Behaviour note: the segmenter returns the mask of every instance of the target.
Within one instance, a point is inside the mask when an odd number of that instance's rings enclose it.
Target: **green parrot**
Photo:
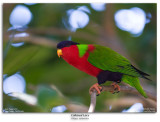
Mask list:
[[[63,41],[57,44],[57,54],[58,56],[63,58],[66,62],[84,72],[88,74],[97,78],[98,82],[91,87],[89,91],[91,92],[93,89],[97,89],[96,90],[99,95],[103,87],[99,86],[107,81],[113,81],[113,84],[114,88],[118,90],[119,93],[120,89],[120,88],[118,84],[122,81],[137,89],[139,93],[145,97],[147,97],[146,93],[145,92],[141,86],[139,81],[139,77],[144,78],[150,80],[145,76],[149,76],[149,75],[139,70],[132,65],[129,61],[129,60],[124,57],[111,49],[107,47],[102,46],[93,44],[81,44],[71,41]]]

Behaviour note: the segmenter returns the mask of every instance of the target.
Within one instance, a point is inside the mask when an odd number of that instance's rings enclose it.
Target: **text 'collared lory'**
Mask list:
[[[132,65],[127,59],[111,49],[107,47],[97,45],[93,44],[81,44],[71,41],[63,41],[57,44],[57,53],[59,57],[61,57],[67,62],[71,65],[88,74],[97,78],[98,82],[99,83],[94,84],[90,89],[90,94],[93,89],[97,89],[96,90],[99,95],[102,89],[103,88],[99,85],[104,83],[107,81],[113,81],[113,84],[114,88],[118,90],[119,93],[120,89],[120,86],[116,83],[120,83],[122,81],[137,89],[139,93],[145,97],[147,97],[147,96],[140,84],[139,79],[137,78],[141,77],[147,79],[149,79],[145,77],[149,75],[139,70]]]

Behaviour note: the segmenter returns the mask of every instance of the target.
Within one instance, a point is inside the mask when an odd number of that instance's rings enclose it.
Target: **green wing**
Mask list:
[[[97,45],[94,45],[95,48],[92,53],[91,51],[90,54],[88,58],[88,61],[93,65],[96,67],[97,67],[103,70],[106,70],[114,72],[119,72],[124,74],[133,76],[138,77],[142,76],[132,67],[130,63],[127,59],[116,52],[109,48]]]

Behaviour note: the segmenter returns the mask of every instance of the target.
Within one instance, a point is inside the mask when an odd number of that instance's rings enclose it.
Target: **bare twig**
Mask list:
[[[91,93],[91,99],[90,106],[88,112],[94,112],[96,104],[96,93],[98,92],[94,91]],[[135,88],[127,86],[120,86],[121,92],[133,93],[134,94],[141,96],[140,94]],[[148,96],[149,97],[145,99],[147,100],[150,99],[154,101],[155,103],[157,100],[156,96],[151,93],[147,91],[145,91]],[[102,92],[105,91],[114,91],[114,88],[111,86],[102,86]]]
[[[50,47],[55,48],[57,44],[56,41],[57,40],[53,40],[42,37],[30,35],[31,36],[26,37],[22,37],[14,38],[14,42],[21,42],[23,40],[26,42],[30,42],[31,43],[40,45]]]
[[[91,101],[90,106],[88,112],[94,112],[96,104],[96,93],[98,93],[94,90],[91,95]]]
[[[26,34],[27,32],[28,34],[33,36],[35,35],[37,36],[42,35],[40,36],[44,38],[44,35],[54,35],[62,37],[71,36],[74,38],[79,38],[83,40],[83,39],[94,42],[98,42],[99,38],[98,39],[96,35],[95,37],[95,35],[84,32],[76,32],[76,33],[68,31],[68,30],[60,28],[56,28],[52,27],[53,28],[30,28],[26,30]],[[10,33],[6,32],[3,37],[5,38],[3,39],[8,39],[9,35],[9,34]]]
[[[123,97],[118,98],[118,100],[112,99],[106,99],[104,103],[105,103],[106,106],[111,106],[112,106],[112,110],[108,110],[111,111],[115,111],[119,109],[121,109],[121,110],[125,108],[127,108],[131,106],[136,103],[142,103],[144,108],[154,108],[155,112],[156,110],[157,103],[154,101],[150,99],[145,99],[145,98],[143,99],[142,97],[130,96],[123,96],[125,97],[121,96]],[[108,108],[110,107],[107,107]]]

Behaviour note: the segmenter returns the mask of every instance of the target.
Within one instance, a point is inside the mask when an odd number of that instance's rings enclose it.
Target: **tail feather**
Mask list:
[[[151,81],[151,79],[150,79],[145,76],[150,76],[150,75],[141,71],[132,65],[131,65],[133,69],[135,69],[141,76],[143,78]]]
[[[147,95],[141,86],[139,81],[138,77],[134,77],[126,75],[125,74],[122,78],[122,81],[128,84],[133,87],[135,87],[140,94],[146,98],[147,98]]]
[[[152,81],[152,80],[144,76],[141,77],[147,80]]]

